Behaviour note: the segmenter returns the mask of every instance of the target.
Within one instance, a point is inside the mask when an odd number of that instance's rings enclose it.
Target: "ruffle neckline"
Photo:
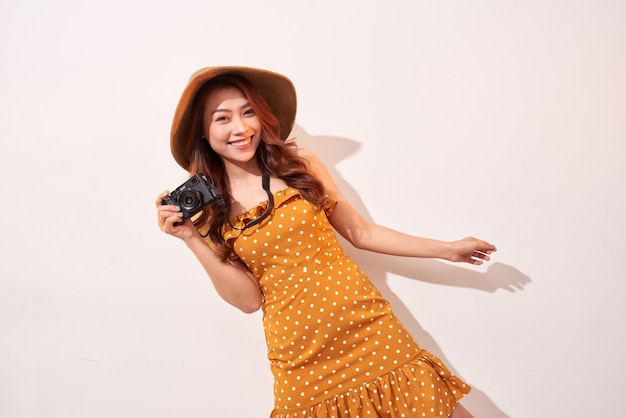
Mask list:
[[[244,228],[246,224],[252,221],[262,215],[268,206],[268,199],[259,203],[254,207],[236,216],[230,220],[230,225],[225,225],[224,234],[226,240],[232,239],[240,235],[241,231],[239,228]],[[288,188],[278,191],[273,194],[274,202],[274,210],[290,200],[300,197],[300,193],[298,189],[289,186]],[[259,224],[258,223],[257,228],[260,227],[269,221],[271,217],[268,217]]]
[[[254,207],[238,215],[231,219],[230,224],[224,225],[224,237],[226,241],[235,239],[240,236],[245,225],[262,215],[266,209],[269,201],[267,200],[261,202]],[[292,187],[288,187],[273,194],[274,202],[274,210],[291,201],[303,198],[301,192],[296,188]],[[329,217],[336,206],[337,202],[334,198],[328,197],[325,205],[324,210]],[[270,222],[272,217],[269,216],[253,228],[253,230],[260,228],[268,222]]]

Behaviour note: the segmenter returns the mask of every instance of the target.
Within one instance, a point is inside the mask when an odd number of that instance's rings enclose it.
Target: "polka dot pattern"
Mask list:
[[[274,379],[275,408],[271,416],[276,418],[385,417],[421,417],[449,416],[456,403],[470,388],[454,375],[434,356],[421,348],[394,315],[390,306],[363,272],[343,251],[327,218],[335,207],[334,201],[323,211],[318,211],[292,187],[274,194],[275,206],[273,214],[255,227],[241,231],[225,226],[224,236],[234,249],[235,255],[245,263],[258,280],[264,297],[263,320],[269,360]],[[237,227],[263,210],[261,205],[234,220]]]

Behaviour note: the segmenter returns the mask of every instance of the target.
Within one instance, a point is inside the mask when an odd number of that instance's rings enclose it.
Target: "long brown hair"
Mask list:
[[[207,98],[218,89],[226,87],[234,87],[241,91],[248,101],[261,123],[261,142],[256,152],[256,157],[262,170],[283,180],[287,185],[298,189],[307,200],[320,209],[327,199],[323,184],[308,167],[306,161],[297,154],[295,144],[288,144],[280,138],[280,125],[261,93],[246,79],[232,75],[222,75],[211,80],[202,87],[195,98],[191,109],[191,136],[187,151],[190,161],[189,171],[192,176],[198,173],[205,175],[221,192],[225,203],[225,207],[220,207],[216,201],[209,205],[194,222],[199,231],[205,231],[216,246],[218,255],[225,261],[231,251],[223,237],[223,226],[228,222],[231,208],[231,193],[226,171],[222,159],[210,146],[204,132],[203,119]]]

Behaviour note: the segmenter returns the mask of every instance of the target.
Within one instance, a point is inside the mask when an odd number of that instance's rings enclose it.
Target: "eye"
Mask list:
[[[246,116],[255,116],[255,113],[253,109],[251,108],[247,108],[249,109],[244,110],[243,115]]]
[[[224,122],[228,121],[228,117],[223,115],[216,115],[214,118],[214,122]]]

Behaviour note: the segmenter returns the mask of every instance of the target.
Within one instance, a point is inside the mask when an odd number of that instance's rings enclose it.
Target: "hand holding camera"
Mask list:
[[[175,205],[179,207],[183,215],[181,221],[175,224],[179,224],[194,216],[206,206],[216,200],[220,206],[224,206],[224,202],[220,192],[204,175],[196,174],[177,188],[167,196],[163,197],[162,202],[163,205]]]

